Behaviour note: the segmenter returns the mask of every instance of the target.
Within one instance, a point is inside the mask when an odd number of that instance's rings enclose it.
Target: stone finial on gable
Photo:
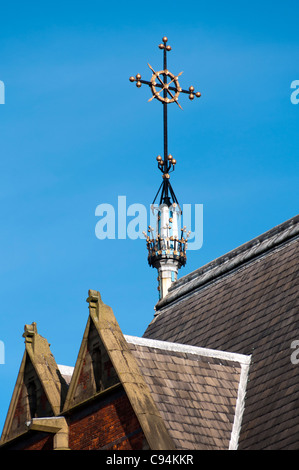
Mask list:
[[[101,296],[99,292],[94,290],[89,290],[88,294],[89,294],[88,298],[86,300],[89,304],[89,308],[90,314],[98,318],[98,311],[99,303],[103,303],[102,302]]]
[[[32,344],[33,349],[34,347],[35,337],[37,334],[37,329],[36,322],[32,322],[32,324],[26,324],[24,327],[24,332],[22,336],[25,338],[25,344]]]

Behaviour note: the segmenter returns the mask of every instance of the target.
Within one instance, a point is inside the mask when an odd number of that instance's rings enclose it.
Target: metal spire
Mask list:
[[[167,43],[167,37],[163,37],[159,47],[163,52],[163,70],[156,72],[149,63],[148,65],[153,74],[150,81],[142,80],[140,74],[130,77],[130,82],[136,82],[136,86],[140,88],[142,84],[148,85],[151,89],[153,96],[147,101],[151,101],[155,98],[163,104],[164,159],[159,154],[157,160],[159,169],[162,173],[162,182],[154,199],[152,209],[157,211],[157,223],[156,236],[153,234],[154,230],[150,225],[148,228],[148,234],[144,233],[147,243],[149,265],[158,270],[158,287],[160,300],[167,294],[171,284],[177,280],[178,269],[186,264],[186,254],[188,239],[191,232],[189,231],[185,237],[186,227],[180,228],[181,220],[181,211],[177,199],[170,183],[170,178],[169,173],[175,169],[176,161],[168,151],[168,135],[167,108],[170,103],[176,103],[181,110],[182,108],[178,101],[180,93],[188,94],[191,100],[202,95],[200,92],[194,92],[194,87],[190,86],[188,91],[181,88],[178,80],[182,73],[175,75],[167,69],[167,53],[172,49]],[[155,201],[161,191],[159,206],[158,209],[154,207]]]
[[[167,45],[168,39],[165,35],[162,39],[163,43],[159,44],[159,48],[163,51],[163,70],[156,72],[149,63],[148,65],[152,73],[151,81],[142,80],[140,74],[137,74],[136,77],[130,77],[130,82],[136,82],[136,86],[140,88],[142,84],[148,85],[151,89],[153,96],[147,101],[152,101],[154,98],[163,103],[163,123],[164,145],[164,160],[159,154],[157,158],[158,167],[162,174],[163,180],[152,204],[154,204],[161,190],[160,204],[166,204],[169,206],[173,203],[179,204],[178,202],[169,180],[169,173],[175,169],[176,161],[168,152],[168,133],[167,110],[168,103],[176,103],[182,110],[182,108],[178,101],[178,98],[181,93],[189,94],[189,99],[193,100],[195,96],[200,98],[201,94],[200,92],[194,92],[194,87],[190,86],[188,91],[181,88],[178,79],[182,75],[182,71],[176,76],[167,69],[167,52],[171,51],[171,46]]]

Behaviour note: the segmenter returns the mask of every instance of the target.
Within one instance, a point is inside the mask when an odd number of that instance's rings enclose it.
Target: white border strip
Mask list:
[[[246,365],[250,365],[251,356],[235,353],[228,352],[205,348],[192,346],[183,344],[150,339],[137,337],[133,336],[124,335],[126,342],[142,346],[146,346],[159,349],[170,351],[186,353],[215,358],[225,360],[234,361]]]
[[[246,365],[242,364],[241,367],[241,371],[239,383],[237,400],[235,410],[234,421],[232,429],[230,442],[229,445],[229,450],[238,450],[239,439],[244,411],[245,407],[245,401],[247,382],[248,380],[249,364]]]

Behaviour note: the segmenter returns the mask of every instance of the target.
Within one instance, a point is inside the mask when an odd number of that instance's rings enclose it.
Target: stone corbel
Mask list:
[[[69,429],[65,417],[46,417],[44,418],[34,418],[26,424],[27,424],[29,430],[33,430],[45,432],[54,433],[53,450],[69,450]]]

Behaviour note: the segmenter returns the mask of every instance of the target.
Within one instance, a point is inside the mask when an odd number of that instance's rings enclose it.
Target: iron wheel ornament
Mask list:
[[[150,85],[153,96],[148,100],[150,101],[155,98],[164,103],[169,104],[175,101],[182,110],[182,108],[178,102],[178,98],[182,89],[179,84],[178,78],[183,72],[176,76],[167,70],[163,70],[155,72],[153,68],[148,64],[153,73],[152,77],[150,81],[152,85]],[[157,84],[161,87],[159,91],[156,90]],[[167,78],[170,77],[171,81],[167,84]],[[160,75],[164,76],[163,77],[163,81],[161,80]],[[163,96],[159,95],[163,90]],[[164,97],[164,91],[166,91],[166,97]],[[175,91],[175,96],[174,94],[170,91]],[[170,87],[173,82],[174,86]],[[169,99],[167,95],[171,95]],[[159,80],[160,84],[157,83]]]

